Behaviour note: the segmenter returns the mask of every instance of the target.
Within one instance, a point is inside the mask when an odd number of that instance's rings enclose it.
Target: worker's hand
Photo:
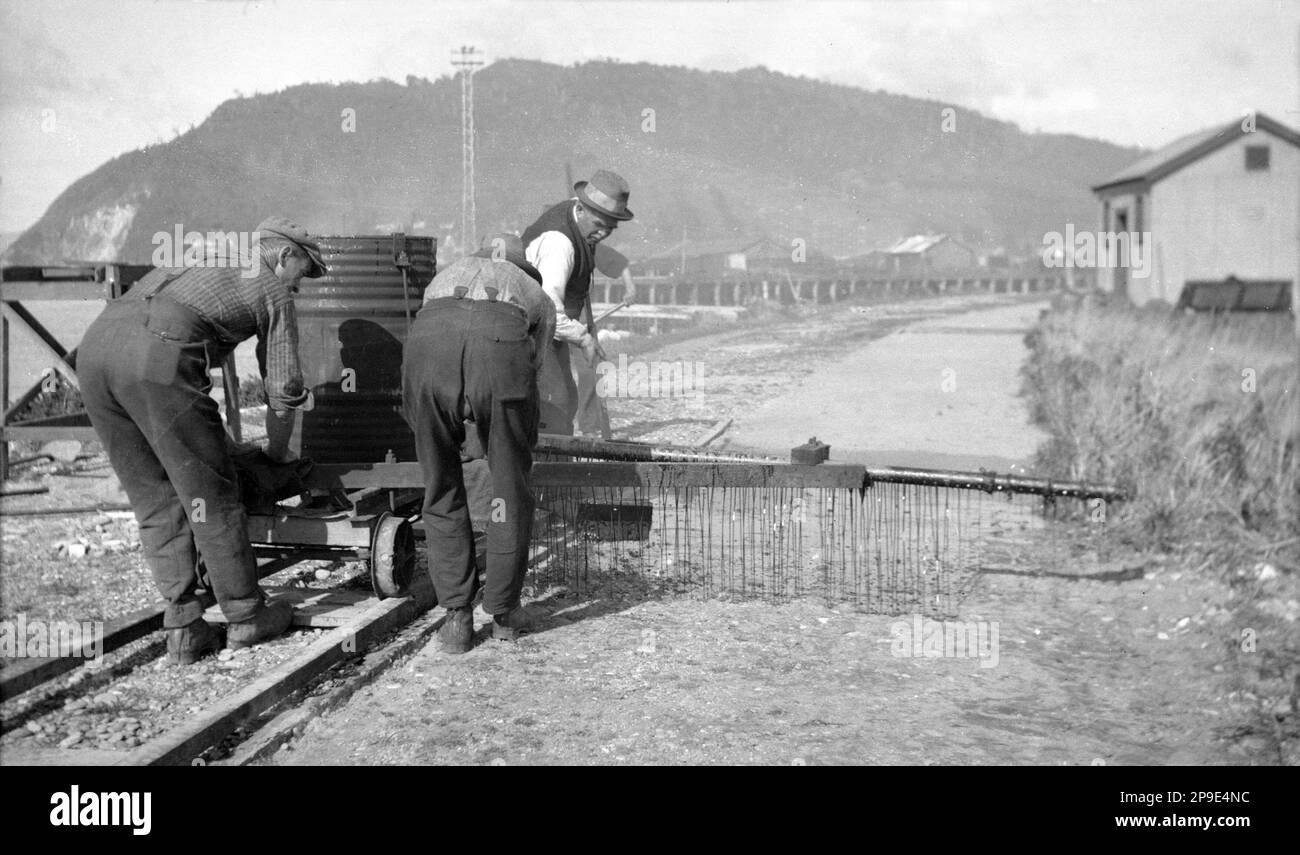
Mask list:
[[[584,338],[581,345],[585,356],[591,365],[594,366],[606,359],[606,355],[597,338],[594,334],[589,332]]]

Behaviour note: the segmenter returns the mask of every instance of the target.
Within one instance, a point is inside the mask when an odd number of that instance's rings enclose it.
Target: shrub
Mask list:
[[[1038,464],[1053,477],[1116,482],[1134,494],[1116,517],[1121,536],[1140,545],[1168,549],[1193,546],[1223,558],[1293,539],[1300,533],[1300,417],[1297,413],[1296,377],[1300,370],[1291,317],[1255,314],[1224,316],[1184,315],[1148,308],[1137,310],[1117,302],[1085,301],[1047,311],[1025,339],[1031,355],[1021,373],[1032,419],[1050,434],[1038,453]]]

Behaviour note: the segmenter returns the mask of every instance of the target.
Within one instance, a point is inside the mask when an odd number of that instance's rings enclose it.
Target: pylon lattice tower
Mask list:
[[[474,165],[474,142],[475,134],[473,112],[473,71],[484,64],[481,55],[474,46],[463,46],[452,54],[452,63],[458,70],[461,76],[462,100],[462,174],[463,178],[462,201],[462,238],[465,255],[473,252],[477,246]]]

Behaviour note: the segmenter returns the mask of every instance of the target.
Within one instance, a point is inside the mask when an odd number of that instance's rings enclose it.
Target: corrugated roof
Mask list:
[[[885,251],[889,254],[922,254],[947,238],[946,233],[937,235],[915,235],[901,239]]]
[[[1237,121],[1188,134],[1143,157],[1109,177],[1099,187],[1145,178],[1163,164],[1192,152],[1197,148],[1223,137],[1227,142],[1227,136],[1235,129],[1239,130]]]
[[[1186,135],[1143,157],[1093,187],[1094,191],[1136,180],[1154,181],[1220,148],[1249,131],[1243,130],[1244,119],[1235,119],[1229,122]],[[1300,134],[1260,113],[1256,113],[1254,129],[1268,131],[1300,147]]]

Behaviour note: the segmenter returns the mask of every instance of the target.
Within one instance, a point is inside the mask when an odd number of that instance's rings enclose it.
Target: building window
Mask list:
[[[1245,146],[1245,167],[1247,171],[1257,171],[1268,170],[1269,166],[1269,146]]]

